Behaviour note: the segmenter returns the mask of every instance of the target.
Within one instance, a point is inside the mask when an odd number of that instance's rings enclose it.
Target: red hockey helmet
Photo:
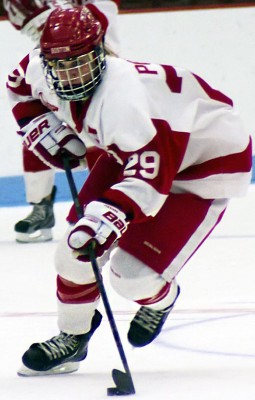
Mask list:
[[[71,101],[85,100],[92,95],[94,91],[100,82],[102,74],[105,68],[105,57],[103,43],[104,30],[101,23],[91,12],[86,6],[79,6],[78,7],[66,9],[56,8],[50,15],[44,27],[40,42],[41,52],[45,70],[47,82],[51,89],[54,89],[57,95],[63,99]]]

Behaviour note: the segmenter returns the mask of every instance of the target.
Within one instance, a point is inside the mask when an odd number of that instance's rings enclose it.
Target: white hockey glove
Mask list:
[[[54,8],[58,6],[62,7],[66,7],[71,5],[73,0],[4,0],[4,7],[7,13],[8,18],[11,23],[17,30],[21,30],[21,32],[27,34],[33,41],[39,42],[41,32],[48,17]]]
[[[117,208],[111,205],[98,201],[93,201],[87,205],[84,211],[84,215],[74,226],[68,237],[68,245],[77,252],[76,254],[78,259],[84,261],[89,261],[89,257],[83,252],[92,240],[96,241],[95,253],[97,257],[102,256],[105,251],[109,249],[112,244],[118,239],[119,239],[126,230],[128,225],[125,214]]]
[[[21,31],[29,35],[34,41],[39,41],[40,34],[43,27],[51,11],[48,5],[46,0],[4,0],[4,7],[7,12],[8,18],[11,23],[16,29]]]
[[[85,144],[82,142],[74,131],[66,126],[55,116],[53,112],[49,112],[34,119],[18,132],[23,136],[23,144],[47,165],[51,167],[55,167],[63,169],[62,153],[64,152],[69,156],[71,169],[77,167],[81,164],[80,160],[84,160],[86,152]]]

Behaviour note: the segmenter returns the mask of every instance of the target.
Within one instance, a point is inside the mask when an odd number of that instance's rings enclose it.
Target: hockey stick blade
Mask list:
[[[135,394],[135,389],[133,384],[132,379],[128,374],[116,369],[113,369],[112,373],[112,377],[114,382],[116,386],[115,388],[108,388],[107,391],[107,395],[110,396],[118,396]]]

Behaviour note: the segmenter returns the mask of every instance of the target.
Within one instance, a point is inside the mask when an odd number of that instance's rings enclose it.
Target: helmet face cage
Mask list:
[[[104,48],[102,43],[89,52],[81,55],[69,58],[48,60],[42,55],[43,65],[47,83],[50,89],[54,90],[57,96],[64,100],[71,101],[79,101],[86,100],[93,95],[102,78],[102,76],[106,66]]]

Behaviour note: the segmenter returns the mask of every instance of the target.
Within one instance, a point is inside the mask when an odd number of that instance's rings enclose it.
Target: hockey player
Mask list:
[[[55,223],[55,219],[53,207],[56,192],[56,188],[54,185],[55,169],[47,165],[39,159],[34,154],[23,147],[23,162],[26,199],[33,207],[31,213],[25,218],[15,224],[16,240],[23,243],[36,242],[44,242],[52,239],[52,228]],[[84,4],[93,4],[101,10],[111,22],[108,34],[111,38],[108,40],[112,53],[119,53],[119,43],[115,19],[117,12],[116,8],[112,3],[119,5],[119,0],[103,0],[99,1],[95,0],[4,0],[4,5],[9,20],[15,28],[28,36],[38,45],[42,29],[49,15],[53,9],[59,6],[63,8]],[[17,78],[14,76],[14,86],[17,82]]]
[[[96,146],[106,151],[97,161],[79,195],[79,199],[84,208],[84,216],[78,221],[73,206],[69,214],[70,229],[59,244],[56,254],[58,317],[59,334],[42,343],[34,343],[24,354],[20,375],[40,375],[75,371],[87,354],[89,340],[99,326],[102,317],[97,309],[100,295],[91,266],[85,251],[91,240],[96,242],[95,250],[101,269],[108,251],[111,286],[122,296],[141,305],[130,325],[127,338],[133,346],[142,347],[152,342],[159,334],[180,292],[175,279],[179,272],[219,223],[231,198],[245,195],[251,178],[251,139],[246,132],[230,98],[209,86],[202,78],[185,69],[164,65],[128,61],[106,54],[104,42],[107,25],[105,19],[90,6],[61,11],[57,8],[49,16],[40,41],[41,48],[32,52],[21,64],[24,74],[22,95],[10,87],[14,115],[18,121],[24,120],[26,105],[33,106],[34,118],[20,128],[25,146],[47,162],[61,166],[60,153],[62,146],[77,158],[84,151],[83,142],[89,137]]]

